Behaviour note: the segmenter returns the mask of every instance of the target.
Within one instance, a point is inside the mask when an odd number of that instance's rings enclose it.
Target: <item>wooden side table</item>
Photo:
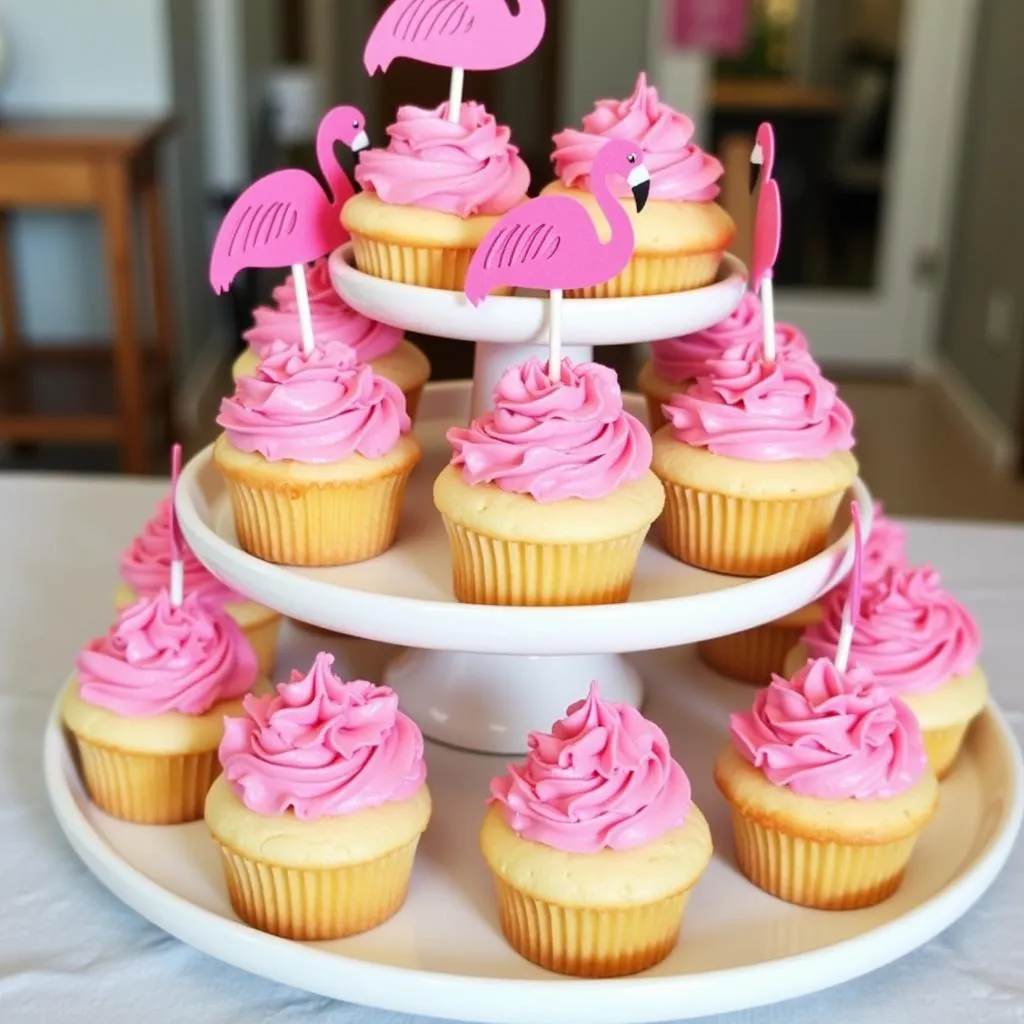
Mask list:
[[[114,442],[119,446],[122,469],[131,473],[146,473],[149,466],[148,406],[158,403],[172,435],[172,313],[167,271],[167,254],[157,156],[159,144],[171,128],[171,120],[0,119],[0,330],[0,440],[19,442]],[[23,208],[95,209],[102,223],[113,317],[113,345],[27,345],[21,340],[13,274],[5,227],[8,212]],[[146,228],[155,339],[152,348],[141,344],[136,290],[135,205],[140,205]]]

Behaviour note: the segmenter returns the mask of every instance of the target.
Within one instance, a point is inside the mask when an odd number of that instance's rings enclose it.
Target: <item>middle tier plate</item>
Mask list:
[[[405,330],[433,336],[493,344],[548,345],[549,302],[544,295],[492,296],[475,308],[462,293],[401,284],[368,275],[355,268],[351,244],[334,251],[328,263],[334,287],[349,306],[365,316]],[[563,306],[562,334],[566,346],[588,347],[652,342],[702,330],[723,320],[736,309],[747,286],[747,270],[739,259],[727,253],[715,284],[690,291],[645,297],[592,300],[566,300]]]
[[[338,632],[408,647],[489,654],[573,655],[615,654],[658,649],[740,631],[792,612],[834,586],[848,572],[851,560],[848,501],[840,513],[831,547],[813,559],[775,576],[752,580],[717,575],[685,566],[663,552],[653,533],[641,555],[630,601],[616,605],[550,608],[497,607],[459,604],[452,594],[449,547],[444,526],[432,503],[432,483],[451,456],[445,433],[450,424],[466,422],[471,384],[457,382],[427,387],[416,432],[426,452],[408,487],[398,541],[390,551],[371,561],[334,569],[304,569],[272,565],[246,554],[238,545],[226,489],[207,448],[188,464],[179,484],[177,506],[185,538],[200,559],[220,578],[249,597],[298,620]],[[851,493],[865,511],[865,526],[870,527],[871,497],[860,482]],[[629,410],[643,419],[643,401],[637,396],[626,396]]]

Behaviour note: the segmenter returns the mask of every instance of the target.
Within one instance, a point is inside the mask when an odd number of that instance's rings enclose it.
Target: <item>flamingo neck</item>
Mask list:
[[[614,195],[608,184],[609,175],[595,167],[595,173],[592,177],[591,185],[594,196],[608,222],[611,232],[610,239],[601,246],[611,254],[609,258],[615,258],[621,246],[632,252],[635,242],[634,230],[629,217],[622,205]]]
[[[316,152],[318,163],[332,198],[332,207],[340,209],[341,205],[354,191],[346,173],[339,162],[335,152],[335,139],[333,135],[322,130],[317,136],[316,145]]]

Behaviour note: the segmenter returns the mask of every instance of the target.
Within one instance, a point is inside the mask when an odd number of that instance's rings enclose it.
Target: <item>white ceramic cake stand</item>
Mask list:
[[[355,267],[350,244],[333,253],[328,263],[335,288],[351,307],[369,317],[412,332],[476,342],[473,394],[469,413],[475,417],[490,408],[492,391],[504,369],[524,362],[530,355],[543,355],[548,343],[549,301],[539,293],[490,297],[478,307],[472,306],[462,293],[397,284],[362,273]],[[595,300],[567,300],[563,305],[563,355],[577,363],[591,360],[594,347],[652,342],[700,330],[721,321],[737,308],[746,287],[746,268],[735,256],[726,255],[715,285],[690,291],[651,297]]]
[[[643,696],[641,679],[623,653],[671,647],[746,629],[798,609],[838,583],[851,568],[848,507],[839,515],[834,542],[824,553],[793,569],[757,581],[721,576],[684,566],[661,550],[652,534],[642,552],[630,601],[621,604],[572,608],[513,608],[460,604],[453,597],[448,540],[431,498],[433,481],[450,458],[445,429],[467,417],[471,385],[461,382],[427,387],[416,432],[426,453],[408,488],[398,542],[389,552],[371,561],[341,568],[312,570],[275,566],[248,555],[238,545],[228,498],[208,448],[189,463],[180,480],[177,507],[184,534],[198,557],[222,580],[246,595],[295,619],[334,631],[410,648],[390,663],[383,679],[399,692],[403,706],[430,738],[462,748],[493,753],[521,753],[528,731],[547,727],[598,678],[605,697],[639,706]],[[859,481],[854,490],[870,529],[871,497]],[[633,413],[643,416],[642,400],[626,396]]]

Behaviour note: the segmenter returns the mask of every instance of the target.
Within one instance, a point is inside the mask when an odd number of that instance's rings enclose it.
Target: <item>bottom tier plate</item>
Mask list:
[[[777,901],[751,886],[734,868],[728,813],[709,776],[715,753],[726,738],[727,712],[749,705],[753,689],[723,681],[698,665],[688,649],[674,649],[632,658],[647,684],[646,713],[666,729],[674,751],[692,778],[695,799],[710,821],[717,850],[688,907],[681,944],[666,962],[640,976],[606,981],[575,981],[542,971],[516,956],[501,938],[489,875],[478,853],[476,837],[490,778],[501,770],[505,760],[428,744],[429,781],[435,800],[435,815],[421,845],[409,901],[394,919],[370,933],[334,943],[301,944],[270,937],[239,924],[230,907],[215,849],[202,823],[161,829],[112,821],[92,806],[83,792],[55,710],[45,738],[45,775],[52,806],[70,843],[87,866],[112,893],[159,927],[209,955],[260,976],[324,996],[396,1011],[499,1024],[587,1022],[591,1024],[634,1024],[696,1017],[774,1003],[829,987],[869,972],[922,945],[966,912],[992,882],[1008,856],[1022,820],[1021,755],[997,708],[989,708],[973,727],[960,762],[943,786],[940,807],[916,849],[905,883],[896,895],[876,908],[846,913],[809,911]],[[341,674],[376,679],[394,648],[291,629],[282,643],[278,677],[290,666],[305,667],[322,644],[336,651]]]

